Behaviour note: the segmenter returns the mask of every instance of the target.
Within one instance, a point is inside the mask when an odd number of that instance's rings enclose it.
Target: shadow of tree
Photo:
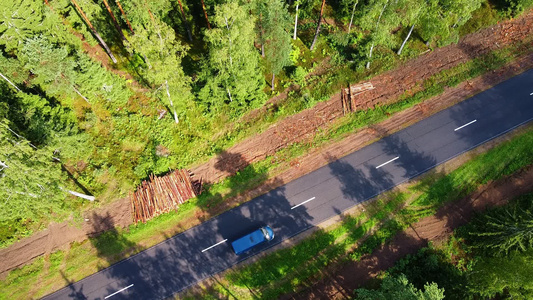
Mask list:
[[[202,209],[203,213],[202,220],[218,214],[230,208],[243,199],[240,199],[250,190],[257,188],[263,184],[268,180],[268,172],[267,168],[257,168],[253,165],[249,164],[240,153],[231,153],[224,151],[217,156],[217,160],[214,165],[216,169],[225,172],[229,175],[226,179],[216,185],[212,184],[206,184],[203,191],[198,197],[198,206]],[[270,187],[280,185],[280,181],[275,179],[270,183],[255,193],[265,192],[271,189]],[[224,202],[230,198],[231,202]]]
[[[285,187],[279,187],[239,206],[230,209],[198,225],[138,254],[116,263],[110,268],[105,269],[92,276],[90,281],[113,282],[99,287],[97,293],[92,286],[91,297],[110,295],[126,287],[132,287],[112,296],[117,299],[130,297],[145,299],[169,297],[178,291],[228,268],[277,244],[283,240],[313,226],[311,217],[304,210],[292,211],[291,205],[285,195]],[[137,246],[112,227],[112,217],[108,215],[92,215],[91,220],[95,232],[104,232],[90,240],[98,252],[98,256],[105,259],[111,264],[117,260],[117,253],[122,256],[124,251],[133,249]],[[260,245],[242,255],[235,255],[231,247],[230,242],[266,224],[272,227],[276,236],[273,241]],[[224,195],[239,195],[250,187],[242,184],[246,179],[254,178],[255,183],[262,183],[266,178],[266,172],[259,172],[249,165],[232,178],[228,178]],[[222,192],[212,191],[205,194],[201,208],[213,214],[219,212],[209,210],[208,205],[224,200]],[[224,153],[223,158],[243,164],[243,158],[239,155]],[[238,170],[226,167],[222,162],[216,167],[236,173]],[[84,286],[89,289],[85,281],[73,284],[73,287]]]
[[[93,212],[91,216],[88,218],[93,228],[92,232],[95,233],[88,239],[97,251],[97,256],[104,259],[109,263],[107,265],[115,263],[126,256],[125,252],[133,252],[138,250],[138,245],[128,239],[114,227],[113,217],[107,211],[103,216]],[[98,270],[104,268],[104,266],[98,266]]]
[[[74,281],[69,280],[63,271],[59,271],[62,277],[67,284],[66,288],[70,291],[68,295],[70,299],[80,300],[84,300],[88,299],[84,294],[83,289],[83,285],[81,285],[77,290],[74,285]]]

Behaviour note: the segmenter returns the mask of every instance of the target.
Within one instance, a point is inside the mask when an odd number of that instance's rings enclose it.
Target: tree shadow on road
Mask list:
[[[73,285],[75,282],[71,280],[69,280],[63,271],[59,271],[62,277],[67,284],[67,288],[71,291],[68,295],[71,299],[80,300],[84,300],[88,299],[85,295],[83,291],[83,285],[81,285],[78,289]]]

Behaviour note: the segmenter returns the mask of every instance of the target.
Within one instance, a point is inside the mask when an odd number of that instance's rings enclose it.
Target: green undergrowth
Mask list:
[[[389,192],[370,205],[368,211],[355,216],[347,216],[340,222],[323,230],[319,230],[292,247],[276,251],[261,258],[256,262],[240,267],[226,273],[215,286],[204,292],[215,293],[221,296],[242,299],[275,299],[282,295],[296,291],[323,276],[327,276],[323,269],[334,263],[341,265],[348,261],[357,261],[364,255],[370,253],[383,244],[390,240],[400,231],[424,217],[436,214],[437,210],[445,204],[459,199],[471,193],[485,183],[513,173],[529,165],[533,160],[533,130],[529,129],[510,140],[499,145],[485,153],[477,156],[448,174],[435,173],[426,176],[418,182],[413,184],[404,192]],[[193,295],[185,295],[185,299],[199,297],[198,291]]]

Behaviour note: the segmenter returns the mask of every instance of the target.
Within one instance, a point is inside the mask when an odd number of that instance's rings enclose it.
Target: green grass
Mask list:
[[[253,298],[274,299],[281,295],[295,291],[301,286],[309,284],[310,280],[321,276],[323,268],[334,262],[340,264],[346,260],[358,260],[394,237],[396,233],[422,218],[436,213],[437,209],[446,203],[459,199],[469,194],[483,184],[513,173],[533,162],[533,129],[525,132],[483,154],[479,155],[447,175],[437,174],[427,176],[418,183],[411,186],[407,192],[397,192],[386,201],[382,198],[372,205],[377,208],[373,213],[363,213],[355,217],[348,216],[340,223],[315,233],[293,247],[276,251],[253,263],[227,273],[217,287],[218,293],[225,296],[236,295],[240,298],[249,299]],[[376,230],[366,238],[364,238],[372,229]],[[406,202],[414,196],[414,202]],[[356,243],[360,243],[358,247],[351,249]]]

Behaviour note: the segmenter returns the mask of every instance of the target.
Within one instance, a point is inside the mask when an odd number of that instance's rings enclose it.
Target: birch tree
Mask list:
[[[12,125],[5,119],[0,119],[0,223],[13,226],[21,220],[26,223],[26,230],[30,229],[34,223],[41,219],[43,215],[61,211],[60,207],[64,204],[65,195],[59,188],[62,178],[61,171],[51,160],[43,150],[36,149],[23,137],[10,127]]]
[[[187,108],[190,104],[191,97],[190,88],[191,79],[184,74],[181,64],[188,47],[176,40],[174,31],[169,26],[162,22],[157,18],[153,18],[154,26],[137,26],[135,29],[136,34],[130,38],[131,48],[132,53],[138,53],[145,58],[148,67],[141,70],[143,76],[152,86],[161,99],[168,104],[172,112],[175,123],[179,123],[179,115],[186,115]]]
[[[302,0],[296,0],[295,3],[295,16],[294,27],[293,40],[296,40],[297,36],[297,32],[298,18],[299,9],[300,1]]]
[[[366,69],[370,68],[373,53],[375,46],[380,45],[391,47],[394,43],[391,37],[391,30],[399,23],[397,15],[395,11],[396,5],[396,0],[379,0],[369,4],[361,8],[365,10],[362,15],[363,17],[359,20],[361,28],[369,32],[367,45],[370,46],[368,50],[368,60],[366,65]]]
[[[320,30],[321,23],[322,21],[324,8],[325,4],[325,0],[322,0],[322,2],[319,16],[315,33],[313,41],[310,47],[310,50],[313,50],[317,40]]]
[[[348,27],[348,33],[352,32],[351,31],[351,27],[352,27],[355,14],[358,3],[359,5],[359,0],[344,0],[343,2],[342,0],[343,10],[346,11],[351,11],[350,16],[350,21]]]
[[[417,31],[424,40],[428,43],[437,40],[439,46],[441,46],[458,41],[459,37],[458,33],[460,26],[464,25],[472,16],[472,13],[481,6],[482,0],[427,0],[426,5],[427,9],[420,15],[419,20],[420,25]]]
[[[426,13],[427,9],[427,2],[423,1],[404,0],[400,0],[398,4],[400,7],[399,13],[400,15],[400,22],[402,25],[410,28],[406,36],[397,52],[398,55],[400,55],[405,45],[411,36],[412,33],[419,20],[419,15]]]
[[[203,70],[200,76],[200,82],[204,84],[198,95],[201,100],[208,105],[210,110],[216,110],[228,105],[235,113],[247,107],[263,101],[265,96],[262,91],[263,81],[259,65],[259,55],[256,51],[254,45],[255,34],[254,29],[255,18],[249,14],[248,9],[235,2],[229,2],[215,7],[215,15],[213,19],[213,29],[206,31],[205,37],[209,50],[209,55],[203,66]]]

